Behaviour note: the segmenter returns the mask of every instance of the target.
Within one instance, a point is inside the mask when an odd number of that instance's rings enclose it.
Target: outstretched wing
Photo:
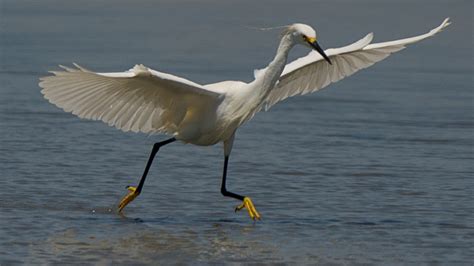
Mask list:
[[[360,40],[350,45],[339,48],[324,50],[332,61],[332,65],[328,64],[318,52],[312,51],[307,55],[296,60],[286,65],[277,84],[267,97],[264,105],[266,110],[276,103],[293,96],[297,95],[301,95],[317,91],[354,73],[386,58],[392,53],[405,49],[405,45],[420,41],[432,36],[441,31],[450,24],[448,17],[441,25],[425,34],[409,38],[387,42],[371,44],[373,36],[372,32]]]
[[[41,78],[39,85],[45,98],[57,106],[82,118],[102,121],[121,130],[148,133],[160,133],[174,134],[177,130],[188,112],[193,112],[202,108],[207,108],[219,102],[220,94],[209,90],[198,84],[182,78],[153,70],[142,65],[137,65],[129,71],[116,73],[96,73],[74,64],[77,68],[62,67],[65,71],[51,71],[54,75]]]

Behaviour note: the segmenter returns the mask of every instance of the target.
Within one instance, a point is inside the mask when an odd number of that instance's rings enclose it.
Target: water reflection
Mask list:
[[[180,224],[174,225],[156,220],[152,222],[136,218],[116,217],[121,226],[98,223],[99,225],[82,228],[73,227],[53,233],[43,241],[36,241],[30,245],[29,257],[30,262],[41,263],[47,263],[52,258],[61,263],[74,263],[79,259],[84,262],[145,264],[158,262],[163,263],[171,263],[212,262],[220,263],[225,262],[275,262],[282,261],[281,252],[271,239],[260,232],[255,224],[240,224],[231,221],[215,222],[210,225],[203,223],[196,224],[196,226]],[[125,231],[124,224],[128,227]]]

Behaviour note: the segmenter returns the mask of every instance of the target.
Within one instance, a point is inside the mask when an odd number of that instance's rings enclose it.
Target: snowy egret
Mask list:
[[[227,167],[237,128],[262,109],[267,110],[276,103],[293,96],[318,91],[328,85],[386,58],[392,53],[402,50],[408,44],[414,43],[435,35],[450,24],[448,17],[438,27],[423,35],[387,42],[370,44],[373,37],[372,32],[353,44],[339,48],[324,50],[318,44],[315,30],[307,25],[297,23],[285,27],[275,57],[266,68],[254,72],[255,78],[253,82],[226,81],[205,85],[201,85],[180,77],[156,71],[142,65],[137,65],[128,71],[115,73],[96,73],[75,64],[75,68],[61,66],[64,70],[52,71],[53,75],[41,78],[39,85],[45,98],[65,111],[86,119],[99,120],[124,131],[169,134],[172,138],[154,144],[139,184],[135,187],[128,186],[128,193],[121,201],[118,207],[119,212],[140,194],[154,157],[161,147],[177,140],[187,143],[206,146],[224,142],[224,161],[221,191],[223,195],[240,200],[241,204],[236,207],[236,211],[246,208],[251,218],[261,219],[250,198],[228,191],[226,187]],[[307,55],[287,64],[287,59],[290,49],[298,43],[312,49]]]

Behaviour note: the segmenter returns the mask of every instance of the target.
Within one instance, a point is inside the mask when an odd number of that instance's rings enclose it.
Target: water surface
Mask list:
[[[265,263],[334,265],[361,264],[470,264],[474,261],[473,174],[473,77],[472,3],[468,1],[276,1],[201,1],[73,1],[19,1],[5,0],[0,3],[0,258],[0,264],[26,263],[30,264],[75,263],[113,264],[184,263]],[[263,67],[272,57],[278,42],[278,31],[255,31],[248,26],[273,26],[303,21],[316,27],[321,45],[327,48],[345,45],[374,30],[376,42],[420,34],[439,24],[447,15],[453,19],[453,26],[434,38],[412,46],[373,67],[315,94],[290,99],[257,116],[238,131],[229,167],[229,189],[252,197],[263,218],[262,222],[252,223],[244,212],[234,213],[235,200],[222,197],[219,192],[223,157],[221,145],[206,148],[174,143],[160,151],[140,197],[126,208],[124,215],[117,215],[113,209],[125,192],[125,187],[138,181],[153,143],[166,137],[121,132],[102,123],[81,120],[56,108],[43,99],[37,86],[38,78],[58,65],[76,62],[97,71],[122,71],[138,63],[182,76],[203,84],[227,79],[251,81],[253,69]],[[295,48],[292,58],[308,52],[303,48]]]

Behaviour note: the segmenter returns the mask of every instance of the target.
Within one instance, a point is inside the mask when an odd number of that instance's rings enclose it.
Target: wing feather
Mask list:
[[[59,65],[64,71],[50,71],[54,75],[41,78],[39,85],[45,98],[57,106],[82,118],[102,121],[124,131],[151,133],[162,133],[175,134],[189,109],[198,110],[217,104],[222,97],[220,93],[208,89],[194,82],[172,75],[153,70],[142,65],[138,65],[126,72],[110,73],[96,73],[75,64],[75,68]]]
[[[418,36],[387,42],[370,44],[374,35],[371,33],[354,43],[344,47],[326,50],[325,52],[333,62],[330,66],[317,52],[312,51],[306,56],[300,58],[286,65],[279,80],[274,89],[270,92],[265,101],[265,110],[267,110],[273,105],[287,98],[292,96],[314,92],[355,73],[360,70],[368,67],[386,58],[391,54],[405,48],[405,45],[420,41],[436,34],[446,28],[450,23],[448,18],[443,21],[441,25],[427,33]]]

